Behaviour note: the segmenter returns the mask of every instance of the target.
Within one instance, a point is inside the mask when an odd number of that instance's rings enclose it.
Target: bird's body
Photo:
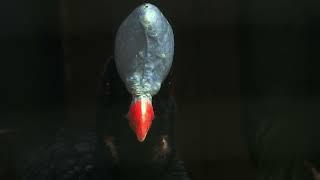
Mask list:
[[[149,132],[148,138],[142,143],[137,140],[135,134],[131,129],[125,116],[127,112],[128,108],[127,104],[130,103],[131,98],[127,91],[118,74],[115,67],[115,63],[111,60],[106,67],[103,83],[104,87],[101,93],[98,117],[98,132],[102,134],[98,135],[103,138],[100,142],[104,143],[100,145],[106,150],[102,151],[113,165],[120,177],[125,178],[128,174],[131,178],[135,176],[155,179],[166,176],[171,173],[178,174],[176,178],[181,176],[181,179],[188,179],[182,163],[176,159],[173,128],[174,124],[175,108],[175,102],[173,97],[170,93],[172,90],[172,75],[167,78],[158,94],[153,98],[153,105],[155,109],[155,120]]]
[[[101,95],[99,98],[98,124],[101,141],[101,153],[105,155],[113,172],[119,172],[114,175],[117,179],[187,179],[185,171],[176,158],[173,130],[175,111],[175,102],[171,93],[172,85],[172,74],[167,77],[170,71],[173,58],[174,44],[173,33],[170,25],[166,19],[157,7],[151,4],[146,3],[137,7],[123,22],[120,26],[116,36],[115,49],[115,58],[110,60],[106,65],[103,77]]]
[[[108,61],[105,67],[101,82],[100,91],[98,98],[97,125],[96,131],[83,131],[74,134],[72,130],[57,134],[57,138],[40,146],[40,152],[33,155],[29,163],[21,169],[22,178],[31,180],[44,179],[69,180],[73,179],[138,180],[154,179],[159,180],[189,180],[182,162],[176,158],[173,128],[175,116],[175,101],[172,94],[172,76],[170,72],[173,56],[173,33],[171,27],[158,8],[150,4],[143,4],[134,10],[122,24],[118,31],[115,46],[115,58]]]
[[[127,104],[131,99],[116,70],[114,62],[111,59],[106,68],[102,81],[101,93],[98,100],[97,129],[84,129],[80,130],[68,129],[61,129],[54,138],[46,138],[46,140],[31,146],[24,154],[19,156],[18,161],[20,178],[26,180],[41,180],[45,179],[64,180],[71,180],[75,179],[88,180],[125,180],[129,179],[134,180],[144,180],[148,179],[163,180],[189,180],[187,173],[181,160],[177,159],[173,130],[175,109],[175,102],[173,96],[170,94],[172,82],[172,78],[170,75],[163,84],[162,88],[154,98],[155,116],[155,121],[150,130],[148,138],[142,143],[137,140],[135,135],[128,124],[125,115],[127,111]]]

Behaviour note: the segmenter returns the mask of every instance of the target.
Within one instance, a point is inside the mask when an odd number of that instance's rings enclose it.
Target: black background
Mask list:
[[[164,1],[149,1],[157,5],[170,22],[175,33],[175,51],[174,64],[176,79],[176,96],[179,109],[176,129],[178,149],[193,179],[254,179],[256,173],[250,160],[248,147],[254,147],[255,132],[260,122],[266,119],[288,119],[284,122],[290,129],[292,120],[298,122],[307,118],[315,120],[318,116],[317,109],[319,102],[318,67],[319,51],[319,10],[317,1],[278,0],[266,1],[204,0]],[[61,126],[78,127],[94,127],[97,85],[105,62],[113,53],[114,35],[120,23],[133,9],[144,1],[69,0],[62,3],[57,1],[30,1],[14,0],[1,3],[1,97],[1,129],[18,129],[19,132],[1,133],[2,151],[0,162],[1,173],[6,175],[11,160],[15,158],[10,148],[14,141],[15,135],[21,131],[35,132],[39,131],[50,132]],[[286,142],[291,136],[281,139],[284,135],[276,132],[275,136]],[[310,125],[300,132],[315,131],[309,129],[315,121],[308,121]]]

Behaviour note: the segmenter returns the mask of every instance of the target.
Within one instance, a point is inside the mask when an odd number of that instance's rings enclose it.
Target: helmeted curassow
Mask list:
[[[173,96],[173,72],[171,67],[173,59],[174,43],[173,31],[169,23],[157,7],[148,3],[139,6],[123,21],[118,30],[115,40],[115,57],[106,63],[99,100],[98,123],[100,142],[104,142],[99,149],[101,154],[105,156],[106,161],[100,163],[102,169],[108,167],[112,169],[113,176],[122,179],[188,179],[181,161],[177,160],[175,151],[173,127],[175,108],[175,102]],[[107,171],[99,171],[106,172],[104,176],[111,176]]]
[[[110,58],[105,65],[99,88],[96,133],[92,131],[82,131],[78,132],[67,130],[59,131],[54,139],[37,149],[33,149],[29,156],[22,156],[26,163],[20,169],[22,179],[111,179],[130,179],[189,180],[182,161],[178,160],[174,141],[174,123],[176,106],[173,94],[173,71],[171,67],[173,58],[173,32],[170,25],[158,8],[150,4],[143,4],[136,8],[121,25],[117,33],[115,47],[115,58]]]

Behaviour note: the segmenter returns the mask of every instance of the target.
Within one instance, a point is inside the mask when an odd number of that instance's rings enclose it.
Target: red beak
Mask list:
[[[140,142],[144,141],[146,137],[150,127],[151,127],[152,121],[154,118],[154,113],[152,103],[150,99],[146,98],[141,98],[131,103],[130,108],[128,114],[129,124],[136,134],[137,138]]]

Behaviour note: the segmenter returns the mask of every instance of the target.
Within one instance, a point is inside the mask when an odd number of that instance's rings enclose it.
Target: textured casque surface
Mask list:
[[[172,63],[174,50],[174,38],[172,29],[167,20],[156,6],[146,3],[136,8],[123,22],[119,28],[116,36],[115,49],[115,59],[117,68],[121,78],[130,93],[135,96],[147,96],[149,97],[156,94],[159,90],[162,82],[168,74]]]

